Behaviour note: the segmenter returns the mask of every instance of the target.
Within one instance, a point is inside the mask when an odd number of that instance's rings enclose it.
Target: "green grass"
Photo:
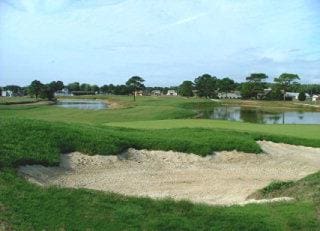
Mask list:
[[[177,97],[139,97],[134,104],[129,97],[112,97],[98,96],[99,99],[118,102],[123,108],[97,111],[86,111],[38,105],[26,106],[0,106],[0,229],[4,228],[16,230],[164,230],[319,230],[320,181],[318,173],[296,182],[275,182],[253,196],[257,198],[270,198],[276,196],[294,196],[298,201],[266,204],[224,207],[195,204],[186,201],[158,200],[123,196],[116,194],[99,192],[91,190],[59,188],[55,187],[42,188],[26,181],[16,174],[16,167],[22,164],[31,164],[58,165],[60,153],[68,152],[77,150],[89,154],[114,155],[128,148],[172,150],[203,155],[210,154],[214,151],[236,149],[240,151],[259,153],[261,148],[254,142],[261,139],[316,147],[320,147],[319,125],[264,125],[225,121],[220,121],[180,118],[192,118],[197,114],[196,109],[211,107],[217,103],[208,100],[188,99]]]
[[[10,105],[21,104],[25,104],[37,102],[39,101],[38,99],[27,97],[0,97],[0,105]]]
[[[92,124],[100,124],[110,122],[130,121],[147,120],[177,119],[182,118],[193,118],[197,113],[195,109],[198,109],[198,103],[213,106],[218,104],[214,102],[200,99],[190,99],[178,97],[138,97],[138,101],[134,102],[128,97],[104,97],[100,96],[100,99],[116,102],[124,108],[100,110],[94,111],[62,108],[54,106],[41,105],[19,106],[0,106],[0,117],[13,117],[38,119],[50,121],[73,122]],[[91,99],[98,97],[90,97]],[[82,98],[80,97],[72,97],[75,98]]]
[[[148,130],[138,130],[122,128],[103,128],[79,124],[69,124],[32,120],[26,120],[14,118],[2,119],[0,122],[0,135],[1,139],[0,148],[0,166],[9,167],[31,162],[52,165],[58,164],[58,158],[60,153],[75,151],[81,151],[88,154],[97,154],[108,155],[117,154],[128,148],[133,147],[139,149],[172,150],[203,155],[207,155],[215,151],[236,149],[240,151],[257,153],[261,151],[259,146],[255,142],[255,137],[245,133],[240,134],[232,132],[220,130],[194,129],[188,129]]]
[[[302,179],[295,182],[291,181],[283,182],[273,182],[268,186],[260,190],[252,195],[251,198],[256,198],[260,199],[264,198],[285,197],[291,197],[295,198],[299,200],[306,200],[313,201],[318,207],[318,214],[320,217],[320,172],[316,173],[308,176]]]
[[[16,230],[261,230],[316,230],[320,225],[317,219],[314,205],[308,202],[288,203],[278,203],[272,204],[223,207],[216,207],[192,203],[185,201],[176,202],[171,200],[154,200],[143,198],[127,197],[115,194],[98,192],[91,190],[58,188],[54,187],[44,188],[31,184],[19,177],[11,170],[0,171],[0,221],[9,228]]]
[[[294,137],[302,139],[311,139],[320,140],[319,132],[320,130],[320,125],[306,125],[288,124],[284,125],[276,124],[262,124],[248,123],[229,121],[219,120],[197,119],[177,119],[175,120],[163,120],[145,121],[123,122],[119,123],[115,122],[109,123],[105,123],[106,126],[121,127],[139,129],[162,129],[185,128],[195,128],[218,129],[223,129],[231,131],[237,131],[255,133],[259,133],[271,135],[278,135],[283,136]]]

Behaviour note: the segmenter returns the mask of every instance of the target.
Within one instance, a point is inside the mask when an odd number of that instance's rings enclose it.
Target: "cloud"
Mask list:
[[[191,79],[205,72],[220,76],[230,76],[240,81],[252,71],[261,71],[275,75],[284,70],[288,72],[299,72],[303,79],[313,79],[318,82],[320,51],[320,13],[317,0],[304,1],[298,0],[270,0],[271,2],[247,0],[240,1],[220,0],[181,0],[177,1],[167,0],[7,0],[0,2],[0,76],[6,76],[0,80],[0,85],[8,83],[27,83],[36,76],[47,82],[59,77],[66,82],[77,80],[84,81],[88,79],[103,84],[104,79],[95,73],[106,73],[105,82],[121,83],[134,73],[141,73],[149,85],[162,82],[164,86],[167,82],[179,84],[182,80]]]
[[[150,32],[150,34],[159,32],[171,29],[172,28],[180,26],[186,24],[190,23],[199,19],[202,17],[206,16],[209,13],[202,13],[195,15],[180,19],[171,23],[161,26],[154,30]]]

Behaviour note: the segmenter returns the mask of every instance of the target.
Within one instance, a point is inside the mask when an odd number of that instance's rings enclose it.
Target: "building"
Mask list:
[[[151,95],[156,96],[161,96],[161,91],[159,90],[153,90],[152,92],[151,90]]]
[[[286,98],[292,98],[294,100],[298,100],[299,93],[293,92],[286,92],[285,95]],[[312,97],[307,93],[305,93],[306,97],[306,99],[310,99]]]
[[[135,91],[135,95],[138,96],[143,96],[144,92],[141,90],[137,91]]]
[[[1,92],[1,96],[4,97],[12,97],[13,96],[13,92],[9,90],[2,90]]]
[[[315,102],[320,101],[320,96],[318,95],[313,95],[312,97],[312,101]]]
[[[239,91],[237,91],[228,93],[222,92],[218,93],[218,98],[221,99],[241,99],[241,95]]]
[[[63,88],[63,89],[56,92],[54,94],[55,97],[60,96],[73,96],[73,93],[68,90],[67,88]]]
[[[168,96],[177,96],[178,95],[176,91],[174,90],[168,90],[167,95]]]

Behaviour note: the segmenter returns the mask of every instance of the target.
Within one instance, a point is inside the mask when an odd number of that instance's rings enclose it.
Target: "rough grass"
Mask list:
[[[0,105],[10,105],[21,104],[25,104],[32,103],[40,101],[41,100],[33,98],[27,97],[0,97]]]
[[[299,200],[306,200],[313,201],[317,206],[320,213],[320,172],[316,173],[308,176],[300,180],[296,181],[278,182],[274,182],[250,196],[252,198],[256,198],[260,199],[265,198],[284,197],[285,196],[289,197],[293,197]]]
[[[117,154],[131,147],[141,149],[172,150],[202,155],[206,155],[210,154],[214,151],[227,150],[235,150],[257,153],[261,151],[260,147],[255,143],[255,138],[245,133],[240,134],[228,131],[200,129],[188,129],[148,130],[138,130],[123,128],[102,128],[78,124],[71,124],[57,123],[43,121],[16,119],[11,118],[0,120],[0,135],[1,139],[0,148],[0,165],[5,166],[16,166],[22,163],[27,163],[31,162],[52,165],[57,164],[59,155],[62,152],[80,151],[89,154],[95,154],[108,155]]]
[[[116,194],[99,192],[91,190],[75,189],[65,189],[53,187],[43,188],[29,183],[19,177],[11,170],[0,171],[0,204],[3,210],[0,214],[0,222],[8,224],[15,230],[261,230],[316,230],[320,225],[316,217],[315,206],[307,202],[255,205],[224,207],[216,207],[192,203],[185,201],[176,202],[172,200],[153,200],[145,198],[126,197]]]

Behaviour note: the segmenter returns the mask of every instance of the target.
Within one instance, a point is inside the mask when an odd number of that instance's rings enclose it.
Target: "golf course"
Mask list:
[[[320,148],[320,124],[263,124],[201,118],[201,111],[224,105],[241,105],[251,103],[253,107],[262,107],[266,110],[319,111],[316,107],[290,102],[275,102],[228,100],[221,101],[196,98],[158,96],[139,96],[134,102],[131,96],[96,96],[63,97],[57,100],[95,100],[106,104],[106,108],[99,110],[83,110],[36,102],[9,105],[3,103],[0,108],[0,230],[106,230],[160,230],[320,230],[320,169],[318,156]],[[223,198],[224,194],[231,197]]]

